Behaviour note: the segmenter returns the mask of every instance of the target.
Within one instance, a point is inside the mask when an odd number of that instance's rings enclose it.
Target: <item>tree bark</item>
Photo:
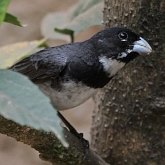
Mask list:
[[[139,1],[131,0],[105,0],[104,15],[104,24],[109,27],[116,26],[123,26],[128,27],[139,33],[142,36],[149,41],[153,49],[152,55],[145,57],[140,57],[128,65],[101,91],[98,94],[95,98],[96,106],[93,116],[93,122],[91,132],[92,138],[92,148],[108,162],[112,165],[163,165],[165,161],[165,68],[165,24],[164,20],[165,12],[165,0],[137,0]]]

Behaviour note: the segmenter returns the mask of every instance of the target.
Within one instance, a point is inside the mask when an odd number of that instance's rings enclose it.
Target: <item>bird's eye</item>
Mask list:
[[[126,41],[128,38],[128,34],[125,32],[120,32],[118,35],[119,39],[123,40],[121,41]]]

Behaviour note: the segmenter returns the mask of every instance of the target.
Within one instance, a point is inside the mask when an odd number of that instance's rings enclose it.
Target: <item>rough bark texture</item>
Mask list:
[[[18,125],[12,121],[6,119],[0,116],[0,133],[5,134],[9,136],[14,138],[19,141],[29,145],[40,153],[40,158],[50,162],[54,165],[92,165],[90,164],[99,165],[107,165],[107,163],[91,150],[89,149],[84,150],[81,141],[65,129],[64,132],[66,139],[68,142],[70,147],[68,148],[63,147],[61,143],[59,141],[54,135],[50,133],[46,133],[42,131],[32,129],[28,127]]]
[[[137,0],[139,1],[131,0],[105,0],[104,17],[104,21],[105,25],[110,27],[115,26],[126,26],[141,34],[144,38],[148,40],[154,50],[151,56],[144,57],[140,57],[125,67],[96,97],[96,108],[93,117],[93,124],[91,132],[92,134],[92,146],[97,153],[99,154],[112,165],[161,165],[165,164],[165,68],[165,30],[165,24],[164,20],[165,12],[165,0]]]

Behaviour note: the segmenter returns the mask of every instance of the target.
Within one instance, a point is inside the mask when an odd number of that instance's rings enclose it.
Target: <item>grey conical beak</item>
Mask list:
[[[134,42],[133,47],[133,52],[136,52],[141,55],[148,55],[152,52],[152,48],[151,47],[146,40],[145,40],[141,37],[140,36],[140,40]]]

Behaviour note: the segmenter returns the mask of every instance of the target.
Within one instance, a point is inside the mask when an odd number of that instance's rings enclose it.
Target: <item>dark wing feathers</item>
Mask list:
[[[92,73],[97,73],[99,69],[99,62],[97,53],[94,48],[92,44],[88,43],[88,41],[85,42],[70,44],[60,46],[51,48],[48,48],[38,52],[28,57],[17,63],[13,66],[10,68],[13,70],[21,73],[29,77],[33,82],[37,83],[41,83],[45,81],[50,81],[52,78],[53,80],[58,79],[64,73],[65,73],[67,77],[68,75],[75,80],[81,81],[85,82],[88,77],[98,77],[94,74]],[[62,71],[67,71],[65,72]]]
[[[11,70],[19,72],[29,77],[29,79],[30,79],[35,82],[40,81],[46,81],[50,80],[51,77],[58,77],[58,76],[62,71],[65,68],[67,59],[66,55],[64,53],[60,53],[59,48],[53,47],[55,48],[48,48],[38,52],[20,61],[10,68]]]

